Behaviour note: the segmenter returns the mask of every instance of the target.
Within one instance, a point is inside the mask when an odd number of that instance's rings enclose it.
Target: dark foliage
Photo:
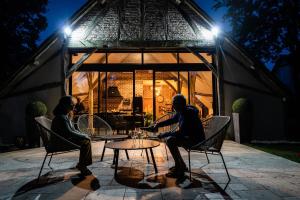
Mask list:
[[[266,63],[267,62],[275,63],[281,54],[285,53],[289,54],[289,61],[292,67],[296,89],[300,96],[300,71],[299,63],[297,60],[300,54],[300,32],[299,34],[300,26],[300,0],[215,0],[214,7],[216,9],[223,7],[227,8],[227,12],[224,17],[224,20],[228,20],[232,27],[232,32],[230,33],[234,39],[244,46],[250,53],[258,59]]]
[[[47,21],[44,15],[48,1],[49,0],[0,0],[0,20],[1,42],[2,50],[1,57],[1,63],[0,84],[10,76],[29,58],[33,51],[37,49],[36,41],[38,40],[40,32],[44,30],[47,26]]]

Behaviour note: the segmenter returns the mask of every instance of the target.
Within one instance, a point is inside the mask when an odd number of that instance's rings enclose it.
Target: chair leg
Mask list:
[[[113,166],[115,164],[116,156],[116,150],[112,150],[114,151],[113,160],[113,164],[112,162]]]
[[[131,160],[129,158],[128,151],[126,149],[125,151],[127,159],[127,160]]]
[[[52,153],[49,160],[48,164],[49,168],[53,171],[53,169],[50,165],[50,163],[52,159],[53,153]]]
[[[225,168],[229,181],[231,180],[231,179],[228,172],[225,162],[223,156],[221,152],[218,153],[220,154]]]
[[[208,163],[209,164],[210,163],[206,150],[205,153]]]
[[[105,151],[105,145],[107,142],[107,140],[105,140],[105,144],[104,144],[102,152],[101,159],[100,161],[103,161],[103,159]]]
[[[167,146],[165,141],[165,145],[163,146],[165,146],[166,156],[167,160],[169,160],[168,155]]]
[[[43,161],[42,165],[40,169],[37,181],[38,184],[39,182],[40,176],[44,165],[47,157],[48,155],[48,153],[46,153],[46,154]]]
[[[189,174],[190,182],[192,180],[191,177],[191,172],[192,174],[191,170],[191,166],[190,155],[190,151],[188,151],[188,155],[189,169]]]

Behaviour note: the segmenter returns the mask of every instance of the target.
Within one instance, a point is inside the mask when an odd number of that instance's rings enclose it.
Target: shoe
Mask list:
[[[78,165],[77,163],[76,168],[81,172],[80,175],[85,176],[91,175],[93,173],[85,166],[81,166],[79,163]]]
[[[183,171],[175,170],[173,171],[171,171],[166,174],[166,177],[173,178],[179,178],[183,176],[184,176],[184,172]]]
[[[80,169],[81,173],[79,173],[83,176],[88,176],[92,174],[92,172],[90,170],[86,168],[87,169],[81,170]]]
[[[175,184],[176,182],[176,185],[179,185],[183,183],[183,182],[188,178],[184,175],[177,177]]]
[[[173,166],[169,168],[169,171],[173,171],[177,169],[175,168],[177,167]],[[188,172],[189,171],[187,167],[185,165],[184,170],[184,172]]]

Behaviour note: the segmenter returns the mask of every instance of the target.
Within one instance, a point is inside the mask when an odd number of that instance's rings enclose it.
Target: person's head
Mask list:
[[[55,108],[53,112],[53,113],[55,116],[60,115],[66,115],[72,111],[73,111],[75,103],[74,98],[71,96],[63,96],[59,101],[58,105]]]
[[[172,105],[173,109],[177,112],[181,112],[185,109],[186,105],[186,101],[185,97],[181,94],[178,94],[174,96],[172,101]]]

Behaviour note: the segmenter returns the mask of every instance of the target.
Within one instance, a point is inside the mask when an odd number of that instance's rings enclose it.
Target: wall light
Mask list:
[[[220,33],[220,29],[216,26],[214,27],[210,30],[206,29],[203,29],[202,32],[203,37],[207,40],[212,40],[217,37],[218,37],[219,33]]]
[[[72,34],[72,30],[69,26],[65,26],[67,27],[64,27],[64,32],[66,36],[70,36]]]
[[[218,36],[220,32],[220,31],[219,27],[216,26],[211,29],[211,33],[216,37],[218,37]]]

